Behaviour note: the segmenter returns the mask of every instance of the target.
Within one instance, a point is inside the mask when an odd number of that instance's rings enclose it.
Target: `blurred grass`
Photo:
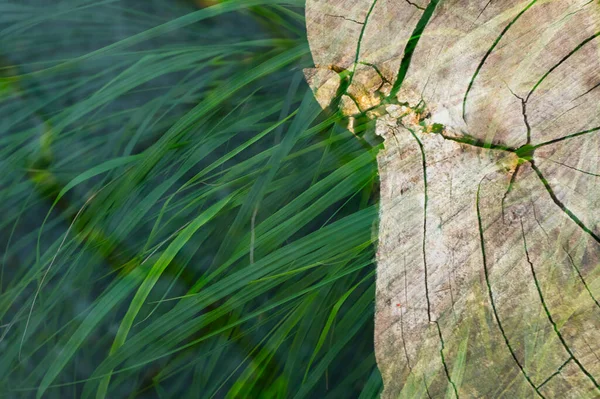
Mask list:
[[[5,397],[54,397],[326,398],[377,397],[382,385],[373,355],[374,255],[377,192],[376,149],[359,140],[341,126],[339,115],[320,110],[302,77],[302,68],[312,65],[304,33],[303,2],[254,0],[208,1],[48,1],[0,2],[0,239],[0,396]]]

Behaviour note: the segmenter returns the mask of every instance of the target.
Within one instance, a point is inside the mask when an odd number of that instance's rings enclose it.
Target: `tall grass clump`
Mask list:
[[[382,388],[373,353],[374,262],[378,183],[375,159],[377,149],[345,130],[340,114],[321,111],[303,79],[302,69],[311,64],[304,28],[303,2],[292,0],[175,1],[171,0],[14,0],[0,3],[0,397],[87,398],[179,397],[200,398],[373,398]]]

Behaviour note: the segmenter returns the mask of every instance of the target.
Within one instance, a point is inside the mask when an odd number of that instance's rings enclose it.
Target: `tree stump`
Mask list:
[[[322,107],[339,107],[351,123],[361,117],[376,119],[377,133],[384,138],[384,148],[377,157],[381,182],[375,329],[375,351],[384,383],[383,398],[537,398],[600,398],[600,55],[600,5],[594,0],[308,0],[306,10],[308,37],[315,66],[304,73]]]

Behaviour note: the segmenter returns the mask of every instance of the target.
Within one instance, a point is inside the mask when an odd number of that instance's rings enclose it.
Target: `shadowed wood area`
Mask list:
[[[383,398],[596,398],[600,397],[600,111],[600,4],[590,0],[446,0],[307,0],[307,32],[315,66],[304,73],[322,107],[338,106],[349,119],[350,130],[363,118],[376,119],[377,132],[385,141],[378,157],[381,187],[375,334],[377,360],[384,382]]]

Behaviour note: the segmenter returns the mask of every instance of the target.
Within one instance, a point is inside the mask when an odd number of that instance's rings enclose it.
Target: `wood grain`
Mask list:
[[[377,132],[386,140],[378,158],[381,186],[380,221],[378,250],[375,345],[378,364],[384,381],[383,397],[548,398],[600,398],[600,156],[600,6],[597,1],[579,0],[446,0],[308,0],[306,9],[308,36],[315,66],[305,74],[321,106],[337,105],[350,119],[362,115],[377,119]]]

